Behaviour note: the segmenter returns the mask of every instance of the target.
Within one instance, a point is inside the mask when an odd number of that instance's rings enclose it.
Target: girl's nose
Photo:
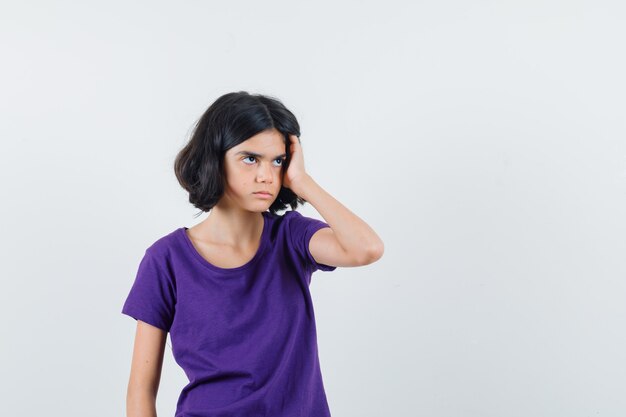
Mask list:
[[[259,181],[267,181],[272,182],[273,178],[272,168],[264,164],[260,164],[260,166],[259,170],[257,174],[257,177]]]

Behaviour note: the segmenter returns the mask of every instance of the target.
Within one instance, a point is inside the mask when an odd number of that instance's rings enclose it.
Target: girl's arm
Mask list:
[[[320,186],[310,177],[310,176],[305,175],[292,185],[292,190],[316,208],[330,228],[323,228],[314,233],[309,244],[309,249],[315,260],[319,263],[327,265],[343,267],[367,265],[376,261],[381,258],[384,252],[384,245],[381,239],[367,223],[353,213]]]
[[[316,208],[330,228],[323,228],[314,233],[309,243],[309,249],[315,260],[319,263],[334,266],[357,266],[369,264],[376,261],[382,257],[384,250],[383,242],[370,226],[329,194],[310,177],[305,171],[303,154],[299,138],[294,135],[289,135],[291,156],[288,168],[283,177],[283,185],[289,188]]]
[[[156,400],[163,362],[165,344],[167,333],[163,330],[137,319],[137,326],[126,402],[127,417],[156,417]]]

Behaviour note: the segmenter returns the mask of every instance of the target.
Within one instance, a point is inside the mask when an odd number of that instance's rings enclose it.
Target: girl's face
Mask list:
[[[224,168],[226,179],[224,195],[220,201],[224,200],[229,206],[233,205],[249,211],[258,212],[266,211],[275,200],[281,188],[284,171],[283,167],[286,157],[286,146],[283,135],[277,129],[271,129],[259,133],[227,151],[224,157]],[[260,190],[270,193],[268,197],[257,194]]]

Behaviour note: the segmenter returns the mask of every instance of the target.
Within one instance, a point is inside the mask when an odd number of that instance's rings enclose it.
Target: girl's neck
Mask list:
[[[211,210],[208,217],[196,226],[198,235],[200,239],[219,245],[235,248],[245,248],[257,245],[262,233],[264,224],[263,214],[259,212],[253,212],[245,210],[236,210],[230,209],[226,210],[215,205]]]

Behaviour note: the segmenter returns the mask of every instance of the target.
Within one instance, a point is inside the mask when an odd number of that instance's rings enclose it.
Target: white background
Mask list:
[[[123,416],[136,321],[120,313],[145,247],[168,232],[200,221],[173,173],[173,160],[197,118],[221,94],[240,90],[277,96],[299,117],[306,168],[321,186],[373,227],[386,244],[383,259],[369,266],[314,273],[311,287],[316,311],[321,367],[333,417],[487,416],[623,416],[626,412],[626,232],[626,58],[626,9],[622,1],[514,1],[248,2],[79,1],[2,2],[0,8],[1,172],[2,287],[0,301],[3,326],[0,360],[3,416]],[[157,404],[159,416],[173,416],[178,395],[187,380],[172,356],[169,338]],[[300,212],[321,218],[309,204]]]

